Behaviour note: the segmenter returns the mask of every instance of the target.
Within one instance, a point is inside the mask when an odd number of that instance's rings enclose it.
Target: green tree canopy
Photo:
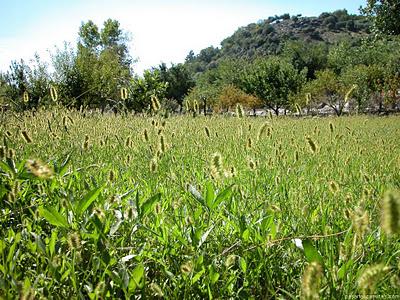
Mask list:
[[[251,63],[243,75],[242,82],[242,87],[244,91],[261,99],[264,105],[275,112],[277,116],[279,113],[279,109],[289,107],[289,97],[299,91],[306,80],[306,76],[305,71],[298,72],[290,62],[275,57],[264,59],[258,59]]]
[[[361,10],[364,14],[372,18],[373,22],[373,28],[379,33],[391,35],[400,35],[400,0],[368,0],[367,5],[363,8]]]

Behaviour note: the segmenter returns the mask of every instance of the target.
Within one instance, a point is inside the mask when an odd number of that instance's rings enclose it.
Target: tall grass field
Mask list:
[[[350,299],[379,296],[400,297],[400,116],[383,117],[361,116],[334,118],[266,118],[205,116],[146,117],[82,112],[56,108],[16,114],[5,112],[0,117],[0,299],[109,299],[113,298],[218,299]]]

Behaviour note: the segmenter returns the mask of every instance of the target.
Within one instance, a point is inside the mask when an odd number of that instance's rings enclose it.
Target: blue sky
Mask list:
[[[97,0],[0,0],[1,13],[0,18],[0,71],[6,71],[11,61],[22,58],[26,61],[33,58],[35,51],[45,60],[49,60],[49,51],[54,51],[55,46],[62,47],[64,40],[74,45],[77,39],[77,32],[82,21],[92,20],[100,26],[108,18],[116,19],[121,22],[121,27],[130,33],[132,40],[130,44],[130,50],[133,57],[139,59],[133,69],[140,74],[146,68],[157,65],[161,62],[174,63],[182,62],[189,51],[194,50],[196,54],[203,48],[211,45],[218,46],[221,41],[232,34],[237,28],[274,15],[280,15],[284,13],[299,14],[306,16],[316,16],[325,11],[332,11],[345,8],[351,13],[358,13],[358,8],[367,2],[363,0],[301,0],[296,1],[282,0],[220,0],[207,0],[199,1],[187,0],[155,1],[116,0],[110,1]]]

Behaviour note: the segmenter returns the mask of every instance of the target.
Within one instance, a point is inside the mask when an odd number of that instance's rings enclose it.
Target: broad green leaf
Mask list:
[[[211,183],[209,182],[207,182],[206,185],[205,197],[205,201],[208,207],[211,208],[213,204],[215,196],[213,187]]]
[[[128,288],[131,293],[135,291],[137,288],[141,288],[143,286],[145,270],[144,271],[144,266],[141,264],[139,264],[133,271],[130,279]]]
[[[188,189],[190,193],[195,199],[196,200],[201,204],[206,207],[207,207],[207,206],[204,199],[201,195],[199,191],[192,185],[191,186],[190,184]]]
[[[87,194],[85,196],[78,204],[76,210],[77,215],[79,215],[83,214],[92,203],[97,199],[101,192],[103,188],[103,186],[101,187],[99,187],[91,191]]]
[[[7,173],[11,175],[11,174],[15,174],[15,170],[14,170],[7,164],[3,161],[0,160],[0,169]]]
[[[243,273],[246,273],[247,269],[247,263],[245,259],[246,258],[241,257],[239,261],[239,264],[241,269]]]
[[[69,225],[66,218],[58,212],[55,208],[51,207],[45,208],[40,206],[39,210],[39,214],[44,218],[51,224],[55,226],[66,228],[70,227],[69,226]]]
[[[53,256],[53,255],[55,251],[55,247],[58,234],[57,230],[53,230],[51,236],[49,244],[49,251],[51,256]]]
[[[21,234],[19,233],[17,233],[15,237],[14,243],[11,246],[8,253],[7,257],[7,261],[9,264],[12,260],[14,256],[15,252],[15,250],[17,246],[21,239]]]
[[[337,275],[338,279],[344,279],[346,274],[348,274],[349,269],[353,266],[353,260],[351,259],[348,261],[339,268],[338,273]]]
[[[159,194],[154,195],[145,201],[141,206],[140,213],[141,211],[142,216],[143,216],[149,213],[155,203],[161,199],[161,193],[157,193]]]
[[[212,205],[211,209],[214,209],[218,207],[220,203],[224,201],[229,199],[231,197],[232,193],[232,186],[234,185],[232,185],[228,187],[223,191],[218,194],[215,200]]]
[[[249,240],[250,232],[248,228],[242,233],[242,237],[245,242]]]
[[[194,275],[191,281],[192,285],[193,284],[198,281],[205,272],[205,271],[204,267],[203,269]]]
[[[199,241],[198,248],[202,247],[201,246],[206,240],[208,236],[214,227],[213,226],[209,228],[201,237]]]
[[[320,254],[316,248],[315,248],[310,240],[303,240],[302,243],[304,249],[304,253],[308,262],[314,262],[314,261],[319,263],[322,265],[324,265],[322,256]]]

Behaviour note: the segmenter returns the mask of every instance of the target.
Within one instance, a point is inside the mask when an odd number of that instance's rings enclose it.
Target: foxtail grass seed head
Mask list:
[[[110,170],[108,176],[108,181],[112,183],[113,182],[115,181],[115,172],[112,170]]]
[[[210,137],[210,131],[208,127],[205,127],[204,129],[206,134],[209,139]]]
[[[334,126],[331,122],[329,123],[330,131],[333,135],[334,131]]]
[[[193,108],[194,112],[198,112],[199,110],[199,104],[197,100],[194,100],[193,104]]]
[[[316,153],[317,151],[317,146],[315,142],[314,142],[310,136],[307,136],[306,139],[309,145],[310,149],[312,153]]]
[[[163,135],[160,135],[159,145],[159,149],[161,153],[165,153],[166,149],[166,145],[165,138]]]
[[[79,250],[81,247],[81,240],[79,234],[76,232],[72,232],[74,233],[70,233],[67,238],[67,242],[70,250]]]
[[[48,166],[39,160],[27,160],[25,167],[27,168],[28,172],[32,173],[33,175],[41,179],[48,179],[52,177],[53,175],[53,170]]]
[[[12,133],[11,132],[7,130],[6,133],[7,137],[11,138],[12,137]]]
[[[355,89],[357,89],[358,86],[355,84],[352,85],[352,86],[347,92],[345,96],[345,102],[347,102],[351,96]]]
[[[386,192],[382,201],[381,224],[382,228],[386,234],[391,235],[400,233],[400,195],[399,191],[389,191]]]
[[[252,171],[256,170],[257,164],[256,166],[256,162],[251,158],[248,158],[248,166],[251,171]]]
[[[6,156],[6,148],[4,146],[0,146],[0,159],[4,159]]]
[[[26,90],[23,94],[23,101],[26,103],[30,102],[29,101],[29,95],[27,91]]]
[[[161,109],[161,105],[158,99],[155,95],[152,95],[151,98],[151,102],[152,110],[156,112]]]
[[[153,174],[154,173],[157,171],[158,167],[158,163],[156,158],[152,158],[154,159],[151,159],[150,164],[150,170]]]
[[[230,254],[232,255],[230,255],[226,258],[225,263],[224,262],[225,267],[229,268],[235,264],[237,256],[236,258],[236,255]]]
[[[244,111],[242,105],[238,103],[236,106],[236,116],[239,118],[243,118],[244,116]]]
[[[329,190],[332,192],[330,193],[336,194],[339,190],[339,186],[336,182],[332,180],[333,181],[329,181]]]
[[[50,95],[53,101],[56,102],[57,102],[58,98],[58,95],[57,90],[55,86],[51,86],[50,89]]]
[[[96,215],[99,219],[100,220],[104,220],[105,216],[105,213],[103,209],[101,208],[96,207],[95,209],[94,207],[93,214]]]
[[[258,132],[257,140],[259,141],[262,137],[266,131],[269,125],[269,122],[264,122],[266,123],[262,124]]]
[[[123,86],[120,90],[121,99],[123,100],[127,100],[128,96],[128,90],[124,87]]]
[[[233,166],[232,167],[231,166],[229,170],[230,174],[231,177],[236,177],[237,175],[237,171],[235,167]]]
[[[391,286],[394,288],[399,289],[400,287],[400,278],[399,276],[395,274],[396,275],[392,275],[390,279]]]
[[[376,286],[383,277],[387,274],[390,269],[390,268],[386,266],[383,264],[378,264],[376,265],[370,266],[365,269],[358,279],[357,284],[359,289],[363,296],[364,295],[373,295],[376,289]]]
[[[306,102],[306,106],[307,104],[308,106],[311,101],[311,93],[306,93],[305,98]]]
[[[212,155],[211,162],[211,175],[215,178],[217,178],[223,174],[223,166],[222,157],[220,153],[215,153]]]
[[[32,140],[27,131],[23,130],[22,132],[21,130],[21,134],[23,138],[26,143],[32,143]]]
[[[105,293],[106,289],[106,285],[104,281],[100,281],[96,286],[95,291],[94,289],[94,294],[99,298],[97,299],[102,299],[101,295],[102,296]]]
[[[143,134],[143,138],[144,142],[148,143],[149,141],[149,137],[147,129],[144,129]]]
[[[19,300],[34,300],[36,297],[36,291],[31,287],[24,287],[20,293],[19,298]]]
[[[251,149],[252,147],[252,139],[249,137],[246,144],[246,148]]]
[[[155,297],[159,297],[160,298],[164,297],[164,294],[161,288],[157,283],[153,282],[149,285],[149,287],[152,292],[152,293]]]
[[[356,211],[350,212],[350,217],[352,221],[352,227],[356,235],[356,238],[361,239],[363,239],[366,232],[368,228],[369,222],[369,216],[367,211],[365,211],[360,207],[355,210]]]
[[[189,102],[187,101],[185,101],[185,111],[188,112],[190,111]]]
[[[160,203],[158,201],[154,207],[155,212],[156,214],[160,214],[162,212],[162,208]]]
[[[321,282],[323,277],[323,272],[322,268],[320,264],[316,262],[312,262],[307,267],[304,272],[302,277],[301,290],[301,294],[303,299],[319,299],[319,291],[321,286]]]
[[[84,143],[83,144],[83,148],[84,150],[88,150],[89,146],[89,136],[87,135],[85,135]]]
[[[126,220],[132,220],[137,218],[138,214],[137,210],[132,206],[129,206],[126,210],[124,215]]]
[[[128,136],[125,142],[125,146],[128,147],[132,146],[131,145],[131,140],[130,136]]]
[[[191,273],[192,273],[193,269],[193,263],[190,261],[186,262],[186,263],[181,265],[180,269],[182,273],[187,275]]]

